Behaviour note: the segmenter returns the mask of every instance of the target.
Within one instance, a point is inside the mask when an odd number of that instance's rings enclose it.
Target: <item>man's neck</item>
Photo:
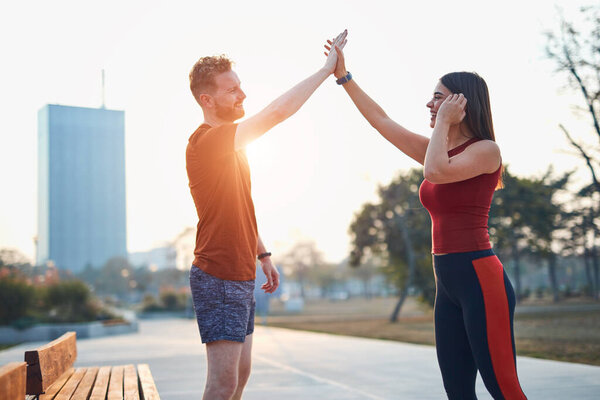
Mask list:
[[[225,124],[229,123],[229,121],[226,121],[219,118],[213,115],[206,115],[205,113],[204,118],[204,124],[207,124],[214,128],[218,127]]]

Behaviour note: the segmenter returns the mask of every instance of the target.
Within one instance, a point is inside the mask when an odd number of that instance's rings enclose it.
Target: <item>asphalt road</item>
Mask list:
[[[376,399],[445,399],[434,347],[370,339],[356,338],[257,326],[254,337],[253,372],[245,392],[244,400],[295,399],[337,399],[341,400]],[[176,319],[140,321],[140,331],[134,334],[78,340],[78,358],[75,366],[112,365],[135,363],[149,363],[162,400],[200,399],[206,375],[205,354],[194,320]],[[600,399],[600,367],[519,357],[517,365],[522,387],[530,400],[573,399]],[[24,350],[36,347],[40,343],[29,343],[0,352],[0,364],[22,360]],[[478,399],[490,399],[480,379],[478,379]]]

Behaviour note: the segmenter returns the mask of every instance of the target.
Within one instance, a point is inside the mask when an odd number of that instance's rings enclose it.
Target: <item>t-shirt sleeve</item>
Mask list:
[[[231,153],[235,152],[234,143],[235,134],[237,129],[237,124],[226,124],[215,128],[211,128],[204,132],[193,145],[193,148],[195,155],[203,159],[216,159]]]

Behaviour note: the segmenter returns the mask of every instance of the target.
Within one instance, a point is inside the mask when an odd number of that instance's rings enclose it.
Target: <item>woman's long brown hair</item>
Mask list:
[[[453,72],[445,75],[440,79],[441,83],[449,90],[453,93],[462,93],[467,100],[466,113],[464,121],[471,132],[478,138],[495,141],[495,136],[491,111],[488,87],[484,79],[475,73],[469,72]],[[503,187],[502,176],[501,172],[498,182],[497,189]]]

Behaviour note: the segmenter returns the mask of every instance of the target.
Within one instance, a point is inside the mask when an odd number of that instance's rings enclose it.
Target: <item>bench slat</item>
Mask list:
[[[112,368],[110,380],[109,384],[107,400],[123,400],[123,370],[124,370],[123,366],[116,366]]]
[[[140,400],[139,391],[138,378],[136,369],[134,365],[130,364],[125,366],[124,371],[124,400]]]
[[[93,388],[92,393],[89,400],[105,400],[107,392],[111,368],[110,366],[106,366],[100,368],[97,375],[96,381]]]
[[[151,373],[148,364],[131,365],[110,367],[73,368],[77,353],[75,332],[68,332],[59,338],[34,350],[25,352],[25,363],[12,363],[0,369],[0,400],[24,400],[25,395],[34,396],[39,395],[40,400],[161,400]],[[13,385],[22,389],[12,397],[5,391]],[[22,381],[19,385],[19,376],[8,375],[8,369],[15,368],[20,371]],[[25,393],[21,392],[26,387]]]
[[[25,393],[27,373],[27,364],[24,362],[13,362],[0,367],[0,399],[5,400],[21,400],[25,398]]]
[[[148,364],[139,364],[137,369],[140,383],[141,391],[141,398],[144,400],[161,400],[159,395],[153,378]]]
[[[39,396],[39,400],[51,400],[55,398],[56,394],[60,391],[71,376],[74,372],[74,368],[70,368],[54,382],[51,386],[46,389],[45,394]]]
[[[98,371],[98,367],[88,367],[85,374],[72,397],[71,396],[71,400],[87,400],[94,384]]]
[[[58,393],[54,400],[69,400],[77,388],[77,387],[83,378],[86,372],[87,368],[77,368],[63,387]]]
[[[34,350],[25,352],[25,360],[28,364],[27,371],[27,394],[31,394],[36,395],[41,394],[72,366],[75,361],[77,355],[76,344],[76,336],[75,332],[67,332],[59,338],[49,343]]]

